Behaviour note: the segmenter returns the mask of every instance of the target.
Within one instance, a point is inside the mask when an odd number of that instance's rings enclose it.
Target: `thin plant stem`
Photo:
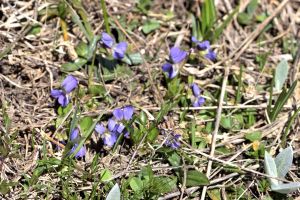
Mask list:
[[[89,74],[88,88],[90,89],[92,80],[93,70],[94,63],[96,55],[97,48],[96,46],[94,52],[93,56],[91,68]]]

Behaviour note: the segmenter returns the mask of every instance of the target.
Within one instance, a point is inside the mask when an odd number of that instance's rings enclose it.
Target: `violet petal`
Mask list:
[[[172,69],[172,65],[170,63],[166,63],[162,65],[162,67],[163,71],[168,72]]]
[[[179,71],[172,68],[169,72],[168,75],[169,78],[172,79],[177,75],[178,72]]]
[[[199,42],[193,35],[191,39],[192,41],[192,42],[196,43],[200,43]]]
[[[102,32],[102,36],[101,40],[104,44],[106,46],[109,48],[112,48],[114,41],[112,37],[108,34],[104,32],[103,34]]]
[[[79,130],[78,132],[78,129],[74,129],[71,134],[70,139],[72,140],[77,138]]]
[[[111,132],[111,133],[106,135],[103,139],[104,145],[111,146],[113,146],[117,139],[117,137],[115,133]]]
[[[195,83],[193,83],[192,86],[193,92],[196,97],[200,95],[200,90],[199,86]]]
[[[62,84],[62,87],[65,87],[65,91],[68,93],[69,93],[77,86],[78,82],[72,75],[68,75],[70,76],[66,77]]]
[[[65,95],[61,95],[58,99],[58,102],[62,105],[60,106],[66,107],[67,106],[69,102],[69,98],[66,96]]]
[[[82,157],[85,155],[85,148],[82,146],[75,156],[75,158]]]
[[[125,120],[129,121],[132,117],[134,110],[132,106],[128,106],[123,109],[123,113]]]
[[[65,95],[62,90],[55,90],[51,91],[51,96],[55,98],[59,98],[61,95]]]
[[[213,51],[209,50],[209,53],[204,56],[207,57],[207,58],[212,60],[216,59],[216,55]]]
[[[105,133],[106,129],[103,125],[101,125],[97,124],[95,127],[96,132],[97,132],[101,135],[103,135]]]
[[[123,118],[123,111],[120,109],[115,109],[113,112],[114,117],[119,121],[121,121]]]
[[[109,131],[113,131],[114,127],[115,129],[116,124],[115,120],[111,119],[109,119],[108,124],[108,129]]]

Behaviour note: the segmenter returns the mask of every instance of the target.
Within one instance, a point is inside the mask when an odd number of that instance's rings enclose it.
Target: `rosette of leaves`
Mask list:
[[[271,176],[277,177],[283,179],[289,170],[292,164],[293,158],[293,152],[292,147],[288,147],[278,154],[274,160],[266,150],[265,154],[264,167],[267,174]],[[293,192],[299,188],[300,186],[300,182],[296,182],[292,183],[284,184],[281,181],[270,178],[268,178],[268,179],[271,184],[271,190],[272,190],[279,193],[285,194]]]

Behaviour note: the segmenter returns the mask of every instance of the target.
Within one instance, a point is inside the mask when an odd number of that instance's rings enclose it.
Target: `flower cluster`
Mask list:
[[[172,79],[177,75],[180,68],[184,63],[186,56],[187,58],[187,54],[184,50],[182,51],[181,52],[179,47],[172,47],[170,51],[170,63],[164,63],[162,67],[163,71],[167,72],[169,74],[167,74],[170,79]],[[199,42],[196,38],[192,36],[191,40],[196,43],[197,43],[197,46],[192,47],[189,51],[191,53],[197,53],[199,52],[206,57],[212,60],[216,59],[216,54],[212,51],[210,49],[210,42],[208,41],[204,41],[203,43]]]
[[[132,117],[134,112],[133,107],[129,106],[128,106],[123,109],[115,109],[113,112],[113,114],[118,123],[113,119],[112,118],[108,120],[108,123],[107,128],[100,124],[97,124],[95,127],[96,132],[98,132],[103,138],[104,145],[111,146],[113,146],[115,142],[116,142],[118,137],[122,132],[124,130],[125,130],[125,127],[122,122],[124,120],[128,122]],[[128,130],[126,130],[126,132],[124,135],[124,136],[128,136],[129,134]]]
[[[85,148],[82,146],[75,156],[75,158],[82,157],[85,155]],[[77,138],[78,136],[78,129],[74,129],[71,134],[70,139],[73,140]],[[67,143],[63,140],[65,139],[65,140],[68,138],[64,138],[58,137],[56,141],[61,144],[65,145]],[[70,154],[72,154],[74,152],[78,145],[78,143],[74,143],[76,144],[72,147]],[[51,142],[53,146],[54,144],[59,151],[62,149],[59,145],[58,145],[52,142]]]
[[[196,38],[192,36],[191,40],[193,41],[191,42],[197,43],[197,46],[191,48],[191,51],[197,53],[195,52],[199,52],[199,51],[204,53],[205,57],[207,57],[207,58],[212,60],[216,59],[216,54],[212,51],[210,49],[210,42],[208,41],[204,41],[203,43],[199,42]]]
[[[165,145],[168,146],[169,145],[172,149],[176,149],[180,147],[180,144],[176,139],[182,136],[180,134],[176,134],[173,138],[166,141]]]
[[[192,104],[194,107],[199,107],[204,104],[205,100],[200,94],[200,90],[199,86],[195,83],[194,83],[190,85],[192,89],[193,94],[192,94],[191,98]]]
[[[117,44],[109,34],[105,33],[103,33],[101,38],[98,44],[101,48],[102,47],[110,54],[116,59],[122,59],[124,56],[125,52],[127,49],[127,43],[125,42],[121,42]]]
[[[62,105],[60,106],[66,107],[70,101],[69,94],[78,84],[78,82],[72,75],[68,75],[70,76],[66,77],[62,84],[62,89],[60,90],[55,90],[51,91],[51,96],[55,98],[58,98],[58,102]]]

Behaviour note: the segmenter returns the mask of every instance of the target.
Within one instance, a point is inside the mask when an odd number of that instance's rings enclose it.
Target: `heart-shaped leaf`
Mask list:
[[[86,55],[88,51],[88,47],[86,43],[82,41],[77,45],[76,50],[76,52],[78,56],[85,57],[85,55]]]
[[[209,183],[209,181],[207,177],[202,173],[198,171],[193,170],[191,171],[187,171],[186,174],[186,186],[189,187],[203,185],[208,185]],[[181,182],[183,183],[184,174],[182,173],[180,174],[183,175],[179,178],[181,178]]]
[[[160,27],[160,26],[159,22],[153,20],[149,20],[147,19],[143,21],[143,27],[142,29],[145,34],[147,34],[156,29]]]

